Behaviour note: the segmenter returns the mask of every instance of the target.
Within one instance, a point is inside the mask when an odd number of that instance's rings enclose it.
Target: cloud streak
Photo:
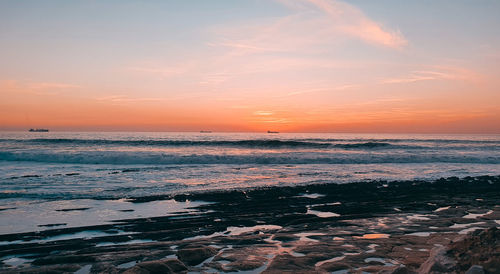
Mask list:
[[[356,37],[364,41],[393,48],[401,48],[407,45],[407,41],[399,31],[391,31],[386,29],[380,24],[367,17],[362,11],[355,7],[346,3],[340,1],[322,0],[307,0],[327,15],[332,24],[332,27],[338,31],[351,36]]]
[[[310,51],[316,48],[335,46],[346,40],[354,38],[369,44],[396,49],[401,49],[409,43],[398,30],[390,30],[379,23],[371,19],[359,9],[354,6],[340,1],[326,0],[279,0],[277,1],[293,11],[293,14],[263,23],[246,24],[220,28],[216,30],[219,40],[208,45],[230,48],[230,55],[234,56],[270,52],[299,52],[305,50]]]
[[[422,70],[414,70],[407,76],[388,78],[381,81],[382,84],[394,84],[411,83],[423,81],[442,80],[458,80],[462,81],[475,82],[480,80],[482,77],[475,72],[470,70],[458,67],[440,66],[433,66],[429,68]]]

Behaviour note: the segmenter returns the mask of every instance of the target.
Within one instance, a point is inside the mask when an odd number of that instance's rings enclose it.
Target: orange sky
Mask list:
[[[22,5],[13,0],[0,3],[0,36],[0,98],[0,130],[25,130],[32,127],[49,128],[53,130],[220,131],[347,132],[500,133],[500,33],[499,4],[492,0],[479,7],[466,1],[442,1],[433,6],[415,3],[406,6],[392,0],[378,6],[368,1],[298,0],[224,2],[179,2],[148,4],[132,1],[125,4],[101,2],[90,5],[77,1],[63,7],[50,2],[42,7],[35,1]]]

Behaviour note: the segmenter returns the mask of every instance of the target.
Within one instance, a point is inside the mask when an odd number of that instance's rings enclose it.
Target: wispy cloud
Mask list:
[[[291,92],[286,94],[286,96],[291,96],[305,94],[319,92],[335,91],[339,91],[351,89],[356,88],[361,86],[357,84],[346,84],[344,85],[336,86],[319,88],[307,89],[299,90]]]
[[[171,62],[157,61],[140,61],[125,68],[136,76],[158,77],[167,80],[175,79],[177,83],[189,81],[189,86],[197,85],[201,89],[214,91],[242,89],[242,84],[253,86],[254,90],[260,90],[288,86],[289,96],[313,92],[321,88],[312,86],[310,90],[298,89],[311,78],[318,82],[338,82],[328,80],[327,71],[366,68],[374,60],[350,60],[341,54],[348,50],[349,41],[377,46],[381,50],[402,48],[408,43],[398,30],[392,30],[373,20],[358,8],[345,2],[330,0],[278,0],[288,9],[288,14],[277,17],[270,17],[222,25],[208,26],[205,30],[204,42],[199,45],[205,50],[198,50],[196,56],[186,54],[187,58],[183,61],[176,60]],[[353,88],[352,84],[340,87],[327,88],[333,90]],[[312,76],[313,70],[322,71]],[[260,79],[252,83],[247,79]]]
[[[274,114],[274,112],[270,111],[265,111],[259,110],[261,111],[256,111],[255,110],[254,115],[263,116],[269,116]]]
[[[219,36],[219,40],[208,45],[225,47],[231,49],[230,55],[241,55],[265,52],[295,52],[303,50],[313,51],[315,46],[323,47],[335,45],[344,39],[355,38],[370,44],[399,49],[407,45],[408,41],[404,37],[399,30],[392,30],[371,19],[359,9],[354,6],[341,1],[327,0],[279,0],[278,2],[293,10],[293,14],[263,23],[258,23],[221,27],[213,31]]]
[[[126,95],[111,95],[109,96],[98,97],[94,99],[98,101],[99,101],[115,103],[120,103],[139,102],[158,102],[167,100],[165,98],[155,97],[130,97]]]
[[[349,4],[340,1],[326,0],[307,0],[310,2],[326,14],[327,14],[332,24],[332,28],[344,33],[363,40],[367,42],[381,45],[393,48],[400,48],[407,45],[407,41],[399,31],[389,30],[368,17],[359,9]]]
[[[43,82],[29,81],[9,80],[0,81],[0,91],[14,91],[22,93],[26,93],[36,95],[55,95],[67,91],[73,91],[82,88],[82,86],[78,85],[61,82]]]
[[[422,81],[439,80],[452,80],[473,81],[477,81],[482,77],[477,73],[468,69],[458,67],[442,66],[432,66],[428,68],[421,70],[416,70],[412,71],[409,75],[399,77],[389,78],[385,79],[380,82],[383,84],[391,84],[410,83]]]
[[[41,89],[74,89],[81,88],[81,86],[77,85],[55,82],[31,82],[26,84],[28,88],[40,90]]]
[[[133,72],[145,74],[150,75],[154,75],[167,78],[172,77],[178,76],[188,72],[193,68],[194,65],[192,61],[188,62],[175,64],[170,64],[166,66],[157,64],[147,64],[136,66],[131,66],[125,67],[125,70]]]

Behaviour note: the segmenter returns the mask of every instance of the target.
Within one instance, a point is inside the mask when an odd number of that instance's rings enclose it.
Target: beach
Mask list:
[[[188,200],[206,202],[191,212],[179,212],[172,216],[118,220],[112,224],[72,228],[50,229],[37,232],[1,235],[3,264],[2,271],[7,273],[48,271],[61,272],[89,271],[111,273],[139,273],[141,263],[152,261],[159,267],[165,265],[173,271],[218,272],[280,273],[290,271],[296,272],[325,273],[334,271],[365,272],[393,271],[403,266],[407,271],[417,271],[434,250],[447,247],[472,232],[500,226],[500,177],[477,177],[441,179],[433,182],[413,181],[391,182],[381,181],[340,185],[330,184],[289,187],[273,187],[260,189],[194,193],[182,195],[148,197],[130,201],[138,204],[171,199],[182,203]],[[497,249],[481,262],[492,274],[492,268],[498,270],[498,245],[493,245]],[[450,268],[456,273],[465,272],[471,263]],[[21,265],[20,269],[8,269],[17,264]]]
[[[444,273],[463,273],[474,265],[480,265],[487,274],[500,270],[497,244],[500,213],[499,140],[497,136],[392,136],[290,134],[268,135],[229,134],[89,133],[56,133],[52,135],[9,133],[2,135],[0,155],[3,169],[0,216],[0,273],[167,273],[171,272],[316,273],[425,273],[431,270]],[[467,253],[469,249],[481,254],[477,258]]]

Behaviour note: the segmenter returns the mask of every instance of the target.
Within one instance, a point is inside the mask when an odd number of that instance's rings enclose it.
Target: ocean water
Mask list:
[[[164,194],[206,190],[323,183],[342,183],[372,180],[430,180],[442,177],[457,176],[500,175],[500,135],[435,135],[367,134],[285,134],[211,133],[72,133],[54,132],[40,133],[18,132],[0,132],[0,234],[47,229],[44,225],[62,223],[65,227],[82,225],[82,216],[90,219],[84,224],[99,224],[122,218],[156,216],[189,209],[190,204],[179,204],[172,200],[162,203],[139,205],[126,202],[128,198]]]

